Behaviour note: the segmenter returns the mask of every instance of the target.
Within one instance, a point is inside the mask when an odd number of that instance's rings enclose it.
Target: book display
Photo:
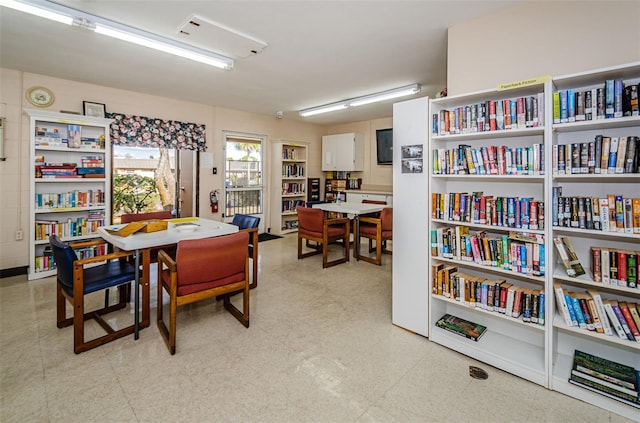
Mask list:
[[[49,235],[57,234],[64,241],[84,240],[98,237],[97,228],[111,222],[111,204],[110,183],[106,176],[111,174],[111,161],[109,127],[111,120],[107,119],[35,110],[24,110],[30,117],[30,156],[32,167],[30,182],[30,261],[28,279],[35,279],[55,274],[55,265],[49,244]],[[81,258],[104,254],[104,246],[76,251]]]
[[[640,62],[571,75],[532,79],[491,90],[430,100],[427,114],[429,155],[428,204],[423,216],[429,223],[426,245],[428,249],[428,335],[431,340],[523,378],[636,420],[638,411],[633,401],[624,402],[584,375],[572,376],[575,350],[636,369],[640,368],[640,289],[638,285],[640,242],[640,115],[637,104]],[[485,334],[474,343],[438,326],[443,315],[449,315],[486,327]],[[518,115],[518,102],[524,102],[524,120]],[[401,134],[404,128],[394,124],[394,130]]]
[[[587,372],[578,373],[575,363],[600,361],[599,368],[608,368],[599,357],[605,357],[617,366],[640,367],[640,335],[634,315],[638,314],[637,306],[640,302],[640,290],[637,285],[638,255],[640,248],[640,188],[639,157],[640,117],[636,98],[630,98],[640,82],[640,63],[552,78],[553,117],[551,125],[550,156],[552,171],[549,180],[551,199],[551,237],[554,241],[550,273],[555,294],[553,298],[558,313],[553,322],[552,362],[550,384],[551,388],[626,416],[637,416],[637,391],[635,401],[622,401],[617,391]],[[572,99],[565,114],[562,103],[564,96]]]
[[[306,204],[307,194],[307,145],[285,142],[279,142],[273,145],[273,156],[274,170],[273,174],[272,207],[271,229],[276,234],[284,234],[297,231],[298,221],[296,209]]]

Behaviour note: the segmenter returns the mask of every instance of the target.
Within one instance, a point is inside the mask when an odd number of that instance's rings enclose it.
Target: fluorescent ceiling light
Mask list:
[[[414,94],[420,92],[421,88],[420,84],[413,84],[408,86],[398,88],[363,96],[339,102],[303,110],[299,111],[299,115],[304,117],[333,111],[343,109],[349,107],[353,107],[396,98]]]
[[[26,13],[32,14],[41,17],[69,25],[73,24],[73,18],[69,15],[61,14],[51,10],[44,8],[39,5],[33,5],[13,0],[0,0],[0,5],[6,7]]]
[[[70,25],[74,25],[84,29],[94,31],[99,34],[108,36],[181,57],[224,69],[231,69],[235,61],[231,58],[150,33],[105,19],[49,1],[37,0],[0,0],[0,5]]]
[[[340,102],[308,109],[303,110],[299,111],[300,116],[304,117],[338,110],[343,109],[348,107],[348,103],[344,102]]]
[[[383,101],[404,96],[411,95],[420,91],[422,87],[418,84],[415,84],[408,86],[390,90],[378,93],[365,96],[359,97],[350,101],[349,104],[351,106],[358,106],[368,104],[375,102]]]

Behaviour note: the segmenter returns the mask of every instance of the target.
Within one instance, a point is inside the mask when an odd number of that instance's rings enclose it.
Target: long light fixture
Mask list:
[[[299,115],[304,117],[344,109],[348,107],[355,107],[376,102],[382,101],[410,95],[420,92],[421,88],[421,84],[414,84],[385,91],[355,98],[348,100],[315,107],[298,111]]]
[[[104,35],[181,57],[196,61],[223,69],[232,69],[235,61],[231,58],[137,29],[52,2],[44,0],[0,0],[0,5],[6,7],[21,11],[69,25],[72,25]]]

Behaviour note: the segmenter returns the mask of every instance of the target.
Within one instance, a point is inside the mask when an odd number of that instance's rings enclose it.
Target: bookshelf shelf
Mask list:
[[[562,175],[553,175],[553,180],[560,181],[589,182],[599,182],[603,183],[614,182],[631,182],[640,183],[640,174],[634,173],[629,173],[625,174],[584,174]]]
[[[99,238],[96,227],[111,223],[111,182],[105,175],[111,175],[111,147],[109,133],[110,119],[65,114],[40,110],[24,109],[25,113],[30,116],[30,194],[29,267],[28,276],[30,280],[55,275],[55,267],[48,247],[50,234],[57,233],[64,242]],[[42,205],[54,205],[54,207],[42,207]],[[101,175],[98,179],[90,176]]]
[[[514,324],[523,325],[527,327],[535,330],[544,331],[544,325],[541,325],[532,323],[524,322],[521,317],[515,318],[506,315],[495,311],[490,311],[480,308],[470,306],[459,301],[454,300],[437,294],[432,294],[431,296],[433,300],[438,301],[442,301],[453,304],[456,306],[468,309],[472,309],[476,312],[485,313],[491,317],[491,318],[502,319],[509,322]]]
[[[469,141],[493,139],[501,139],[519,136],[537,136],[542,135],[544,131],[544,127],[536,127],[534,128],[529,128],[505,130],[488,131],[480,132],[473,132],[449,135],[435,135],[431,137],[432,141],[454,141],[458,142],[463,141]]]
[[[564,270],[556,268],[553,274],[553,279],[558,280],[573,285],[582,285],[588,288],[597,288],[597,290],[605,292],[610,292],[637,297],[640,298],[640,289],[626,287],[610,284],[605,284],[601,282],[596,282],[588,275],[582,275],[575,277],[568,276]]]
[[[500,226],[496,226],[483,224],[479,224],[457,221],[451,221],[440,219],[431,219],[432,222],[436,223],[440,223],[444,225],[462,226],[466,226],[470,228],[484,229],[496,232],[522,232],[526,233],[544,235],[546,231],[542,230],[538,230],[518,228],[513,228]]]
[[[595,238],[623,239],[630,240],[635,240],[635,242],[640,242],[640,234],[629,233],[623,232],[611,232],[594,230],[590,230],[578,228],[562,227],[553,227],[553,231],[556,233],[572,234],[576,236]]]
[[[307,193],[307,145],[302,143],[283,141],[278,141],[273,146],[273,168],[276,171],[272,172],[273,188],[271,198],[272,202],[271,225],[271,231],[276,234],[296,233],[298,224],[296,208],[306,203]]]
[[[535,181],[540,182],[544,181],[544,175],[484,175],[452,174],[438,174],[436,175],[430,175],[436,179],[453,179],[483,181],[495,181],[506,182],[519,183],[523,180]]]
[[[542,284],[546,281],[544,276],[537,276],[518,273],[508,270],[503,269],[496,267],[482,265],[469,261],[464,261],[453,259],[446,258],[438,256],[439,257],[432,257],[433,259],[438,261],[450,263],[470,268],[479,269],[490,272],[505,275],[516,278],[520,279],[524,279],[537,282]]]
[[[553,131],[558,133],[597,130],[620,128],[622,128],[640,125],[640,117],[634,116],[632,117],[626,117],[605,119],[586,121],[568,123],[552,124]]]
[[[588,337],[597,342],[602,342],[614,344],[640,353],[640,343],[633,341],[621,339],[616,336],[617,335],[610,336],[590,330],[567,326],[559,315],[555,313],[553,324],[554,327],[563,331],[569,332],[582,337]]]

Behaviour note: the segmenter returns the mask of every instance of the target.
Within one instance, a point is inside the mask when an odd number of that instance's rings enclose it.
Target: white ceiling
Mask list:
[[[5,8],[0,6],[0,63],[2,67],[100,85],[274,116],[282,109],[285,118],[321,124],[336,124],[391,116],[393,100],[305,118],[298,117],[299,110],[415,83],[422,83],[422,92],[416,96],[433,95],[446,85],[447,27],[493,12],[523,0],[501,1],[302,1],[241,1],[153,1],[59,0],[61,4],[163,36],[178,39],[177,29],[194,13],[267,43],[267,47],[257,55],[237,60],[233,69],[226,71],[183,59]],[[480,37],[469,42],[483,48]]]

